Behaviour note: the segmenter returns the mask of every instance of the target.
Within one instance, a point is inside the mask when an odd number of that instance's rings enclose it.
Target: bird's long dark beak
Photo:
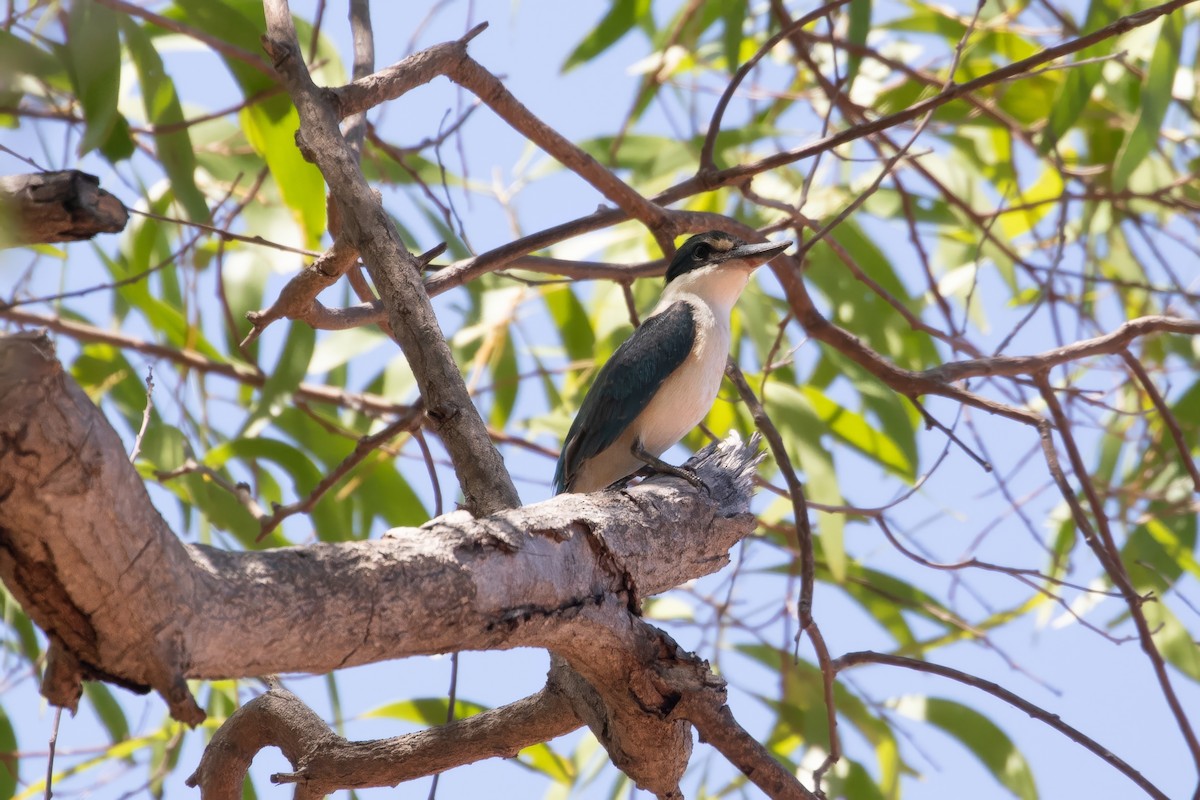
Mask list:
[[[765,243],[753,243],[740,245],[722,254],[721,262],[739,262],[748,267],[757,267],[769,261],[792,244],[791,240],[780,243],[769,242]]]

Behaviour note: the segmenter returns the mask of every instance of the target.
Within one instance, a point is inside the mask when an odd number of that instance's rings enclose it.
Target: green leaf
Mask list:
[[[1121,549],[1121,556],[1139,593],[1153,592],[1165,595],[1185,572],[1200,579],[1200,567],[1193,554],[1197,538],[1197,519],[1194,513],[1179,513],[1171,502],[1154,501],[1146,508],[1146,522],[1134,529]]]
[[[113,133],[119,117],[117,106],[120,90],[121,57],[117,15],[105,6],[94,2],[79,1],[71,4],[67,20],[68,47],[63,48],[72,81],[86,121],[85,131],[77,149],[80,157],[106,143]]]
[[[1047,165],[1033,185],[1020,192],[1015,203],[1019,208],[1002,212],[999,219],[1002,235],[1007,239],[1014,239],[1029,232],[1048,215],[1057,209],[1057,201],[1062,195],[1064,188],[1063,175],[1054,165]]]
[[[316,166],[304,160],[295,143],[295,134],[299,127],[299,113],[289,104],[281,111],[272,103],[263,103],[244,108],[239,114],[239,120],[250,144],[265,160],[284,201],[306,234],[306,247],[313,248],[318,246],[326,224],[325,189],[324,179]]]
[[[12,635],[5,637],[4,641],[6,646],[30,662],[35,662],[42,655],[37,632],[31,621],[8,591],[0,585],[0,616]]]
[[[807,386],[801,388],[821,422],[833,435],[890,471],[900,475],[910,482],[916,479],[915,465],[898,445],[885,433],[873,427],[862,415],[844,408],[815,387]]]
[[[219,470],[224,468],[231,460],[238,459],[252,466],[257,459],[267,460],[281,467],[293,481],[293,488],[297,495],[304,496],[313,490],[322,478],[322,472],[304,452],[289,443],[266,437],[243,438],[230,439],[215,446],[206,453],[203,461],[206,466]]]
[[[353,496],[360,505],[362,518],[357,530],[360,538],[366,538],[376,517],[380,518],[389,526],[412,526],[419,525],[429,520],[430,514],[410,484],[396,467],[393,459],[380,452],[378,457],[370,458],[350,476],[347,480],[359,482]],[[319,505],[318,510],[327,502],[334,504],[341,502],[336,498],[341,486],[334,488]]]
[[[111,743],[115,744],[129,738],[130,730],[123,710],[105,684],[94,681],[85,681],[83,685],[84,693],[108,734]],[[6,796],[0,790],[0,797]]]
[[[239,121],[252,147],[265,160],[286,204],[305,233],[307,247],[316,248],[326,225],[324,181],[316,167],[302,158],[295,144],[294,135],[299,126],[298,114],[287,96],[272,96],[239,111]],[[255,54],[261,53],[260,37],[266,32],[262,4],[235,0],[177,0],[166,15],[184,21],[222,40]],[[246,100],[276,86],[275,80],[238,59],[222,56],[226,66],[236,79]]]
[[[1172,99],[1172,89],[1180,60],[1181,36],[1177,15],[1168,15],[1162,19],[1160,31],[1150,64],[1141,88],[1138,120],[1123,142],[1112,171],[1112,185],[1114,190],[1119,191],[1124,189],[1137,166],[1152,152],[1161,134],[1161,128]]]
[[[519,753],[517,758],[519,763],[532,770],[545,775],[557,783],[569,786],[574,783],[577,776],[577,771],[572,761],[560,755],[548,745],[543,743],[522,749]]]
[[[1189,630],[1171,611],[1164,602],[1148,602],[1142,606],[1147,622],[1153,633],[1153,638],[1165,660],[1192,680],[1200,683],[1200,648]]]
[[[361,717],[365,719],[386,718],[402,720],[429,725],[440,725],[446,723],[449,700],[443,697],[425,697],[389,703],[366,712]],[[454,719],[458,720],[473,716],[490,707],[460,699],[455,701]]]
[[[850,43],[861,47],[866,45],[867,36],[870,31],[872,8],[872,0],[851,0],[848,9],[849,23],[847,33],[847,38]],[[847,74],[844,92],[849,93],[862,62],[862,56],[856,53],[850,53],[847,64]]]
[[[1066,76],[1051,106],[1048,120],[1039,144],[1042,153],[1048,152],[1075,122],[1086,105],[1096,84],[1102,76],[1103,62],[1077,65],[1066,71]],[[1091,0],[1083,27],[1085,31],[1091,32],[1100,28],[1120,17],[1126,7],[1120,0]],[[1096,43],[1078,53],[1077,60],[1082,61],[1109,55],[1116,45],[1116,36]]]
[[[747,0],[725,0],[721,9],[722,31],[722,47],[728,70],[732,72],[740,66],[740,55],[743,38],[743,32],[747,17]]]
[[[448,698],[417,698],[388,704],[364,713],[363,718],[387,718],[403,720],[428,725],[442,725],[447,721]],[[522,749],[518,756],[519,764],[545,775],[559,783],[570,784],[575,780],[576,771],[571,763],[556,753],[545,743]],[[456,700],[454,719],[461,719],[486,711],[488,707],[468,701]]]
[[[924,369],[941,361],[928,334],[914,330],[908,321],[889,302],[853,275],[837,252],[825,240],[809,251],[810,267],[805,275],[830,301],[834,321],[865,339],[872,348],[889,356],[901,366],[910,369]],[[920,305],[910,297],[887,253],[852,219],[839,226],[834,237],[863,273],[869,277],[898,304],[916,314]],[[978,244],[973,244],[974,252],[978,253]]]
[[[18,751],[16,737],[13,726],[3,708],[0,706],[0,754],[5,754],[0,760],[0,798],[9,798],[14,797],[18,783],[18,760],[15,755]]]
[[[866,610],[893,638],[903,653],[919,655],[923,650],[904,616],[904,612],[912,612],[946,630],[951,630],[955,627],[949,622],[957,616],[947,609],[935,598],[918,588],[894,576],[850,562],[847,566],[847,577],[840,587]]]
[[[516,403],[516,399],[521,383],[518,372],[517,358],[510,331],[506,331],[499,346],[494,349],[489,364],[492,381],[492,392],[494,399],[489,420],[491,425],[502,430],[506,427]]]
[[[547,309],[550,313],[568,357],[571,361],[580,361],[593,358],[595,348],[595,336],[587,312],[570,285],[565,284],[545,288],[542,293]]]
[[[565,73],[581,64],[588,62],[606,50],[627,34],[644,17],[650,14],[651,8],[650,0],[615,0],[609,11],[588,36],[579,43],[568,57],[561,70]]]
[[[289,331],[275,366],[271,370],[262,388],[260,400],[251,419],[255,421],[277,416],[283,406],[288,403],[293,392],[307,374],[314,350],[316,335],[314,329],[305,323],[293,322],[289,327]]]
[[[256,55],[262,53],[260,37],[266,33],[265,14],[261,3],[249,3],[226,0],[176,0],[166,12],[167,17],[181,20],[219,39]],[[275,79],[237,58],[222,56],[227,68],[237,81],[247,99],[276,85]],[[278,111],[290,105],[288,99],[277,97],[268,102]]]
[[[6,30],[0,30],[0,91],[9,91],[13,84],[12,78],[18,75],[28,75],[46,80],[64,75],[63,64],[54,55],[19,37]],[[59,52],[66,53],[66,48]]]
[[[260,524],[234,495],[205,475],[197,473],[190,473],[170,483],[168,487],[186,503],[198,509],[208,523],[218,529],[230,532],[246,547],[278,546],[286,543],[275,531],[276,537],[255,545],[255,541],[261,529]]]
[[[1026,760],[1007,735],[993,722],[975,710],[953,701],[939,698],[907,697],[897,702],[898,712],[915,719],[921,719],[941,729],[964,745],[992,774],[1004,787],[1023,800],[1036,800],[1038,794],[1032,773]]]
[[[763,396],[767,413],[776,424],[787,443],[796,467],[804,471],[806,499],[829,505],[843,505],[832,455],[820,440],[825,427],[805,394],[792,385],[777,382],[769,384]],[[818,527],[830,572],[835,581],[841,582],[846,576],[846,555],[844,547],[844,515],[817,511]]]
[[[154,471],[170,471],[178,468],[185,462],[187,449],[186,438],[180,429],[163,422],[157,412],[152,412],[152,416],[142,441],[141,460]]]
[[[173,193],[193,221],[208,222],[210,217],[207,203],[195,183],[194,175],[196,164],[193,145],[187,128],[163,132],[159,132],[162,127],[182,124],[184,118],[175,84],[166,73],[160,56],[146,32],[130,18],[124,17],[120,20],[126,46],[137,71],[147,119],[155,128],[154,135],[158,159],[169,179]]]
[[[782,681],[782,697],[755,695],[766,705],[777,710],[778,719],[765,744],[781,761],[804,742],[826,749],[830,744],[824,700],[824,680],[820,669],[809,663],[795,660],[791,654],[768,645],[738,644],[736,650],[762,664]],[[834,704],[838,714],[848,720],[875,750],[880,776],[878,786],[885,796],[897,796],[901,772],[912,772],[901,759],[898,745],[890,725],[878,716],[857,696],[853,694],[840,682],[834,682]]]

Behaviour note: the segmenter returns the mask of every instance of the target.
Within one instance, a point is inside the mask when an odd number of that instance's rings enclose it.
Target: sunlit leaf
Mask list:
[[[861,48],[866,45],[867,36],[870,30],[872,10],[872,0],[851,0],[848,7],[848,13],[849,23],[847,31],[847,40],[852,44]],[[862,62],[861,53],[851,52],[847,58],[845,91],[849,92],[857,75]]]
[[[827,505],[839,505],[843,503],[831,454],[821,441],[825,428],[814,408],[803,392],[788,384],[772,383],[764,394],[766,410],[790,445],[789,450],[797,468],[803,470],[808,499]],[[822,539],[830,570],[835,580],[840,581],[845,577],[846,561],[843,541],[844,515],[817,512],[817,528]]]
[[[747,16],[747,0],[726,0],[721,4],[722,30],[722,47],[728,66],[731,71],[740,66],[740,54],[743,38],[743,30]]]
[[[1151,152],[1159,138],[1162,126],[1172,99],[1172,92],[1179,63],[1181,48],[1181,33],[1176,15],[1166,15],[1161,22],[1161,27],[1151,61],[1141,88],[1137,121],[1125,140],[1113,166],[1112,183],[1114,190],[1124,189],[1134,171]]]
[[[1092,94],[1094,87],[1102,76],[1103,62],[1095,62],[1076,66],[1066,71],[1065,79],[1049,111],[1049,116],[1040,144],[1041,152],[1048,152],[1051,146],[1059,142],[1065,133],[1076,121]],[[1118,18],[1124,13],[1127,6],[1119,0],[1090,0],[1086,17],[1082,29],[1089,32],[1096,30]],[[1116,39],[1106,38],[1077,53],[1076,59],[1081,61],[1099,58],[1110,54],[1116,43]]]
[[[206,222],[210,219],[207,203],[195,183],[194,175],[196,164],[194,150],[188,130],[180,127],[184,118],[175,84],[166,73],[162,60],[150,39],[141,27],[128,18],[122,18],[120,22],[126,46],[136,68],[147,119],[155,128],[154,135],[158,160],[171,182],[172,191],[191,219],[198,222]],[[179,129],[171,130],[172,125]]]
[[[905,454],[887,434],[871,426],[863,416],[840,405],[815,387],[805,386],[801,390],[824,426],[839,439],[889,470],[898,474],[911,481],[915,479],[915,466]]]
[[[24,74],[48,80],[64,73],[63,64],[52,54],[30,42],[15,35],[7,30],[0,30],[0,91],[9,91],[11,82],[16,76]]]
[[[939,698],[907,697],[897,702],[898,711],[906,716],[923,720],[941,729],[956,739],[974,755],[1005,788],[1023,800],[1035,800],[1038,796],[1032,773],[1026,760],[1007,735],[993,722],[977,711],[954,701]]]
[[[1163,601],[1145,603],[1142,607],[1147,623],[1153,632],[1153,638],[1162,656],[1173,666],[1193,681],[1200,682],[1200,645],[1195,640],[1193,635]]]
[[[240,112],[239,117],[248,141],[265,160],[284,200],[307,235],[305,246],[315,249],[325,228],[325,184],[319,170],[301,156],[294,139],[299,123],[298,113],[290,105],[279,115],[273,104],[264,103],[245,108]]]
[[[449,706],[449,699],[442,697],[426,697],[388,703],[361,714],[364,719],[383,718],[390,718],[430,725],[438,725],[446,723]],[[454,719],[462,719],[473,716],[489,708],[475,702],[457,699],[454,706]]]
[[[610,47],[632,30],[638,22],[649,14],[651,4],[649,0],[614,0],[607,14],[587,36],[576,46],[563,65],[562,70],[566,72],[581,64],[590,61]]]

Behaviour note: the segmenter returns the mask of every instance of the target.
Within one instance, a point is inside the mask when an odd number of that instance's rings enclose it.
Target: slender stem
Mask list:
[[[879,664],[900,667],[916,671],[942,676],[981,690],[998,698],[1053,728],[1096,755],[1126,776],[1156,800],[1170,800],[1167,796],[1139,772],[1112,752],[1078,730],[1062,721],[1058,715],[1045,710],[1014,693],[988,680],[948,667],[902,656],[865,651],[846,653],[833,662],[837,671],[865,664]]]

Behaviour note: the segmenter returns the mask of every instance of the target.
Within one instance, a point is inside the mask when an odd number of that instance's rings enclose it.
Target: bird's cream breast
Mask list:
[[[644,447],[655,456],[660,455],[690,432],[707,414],[720,388],[726,362],[730,339],[728,318],[716,315],[706,303],[692,298],[683,298],[692,308],[696,332],[696,338],[690,355],[665,381],[650,403],[637,419],[634,427],[640,433]]]

